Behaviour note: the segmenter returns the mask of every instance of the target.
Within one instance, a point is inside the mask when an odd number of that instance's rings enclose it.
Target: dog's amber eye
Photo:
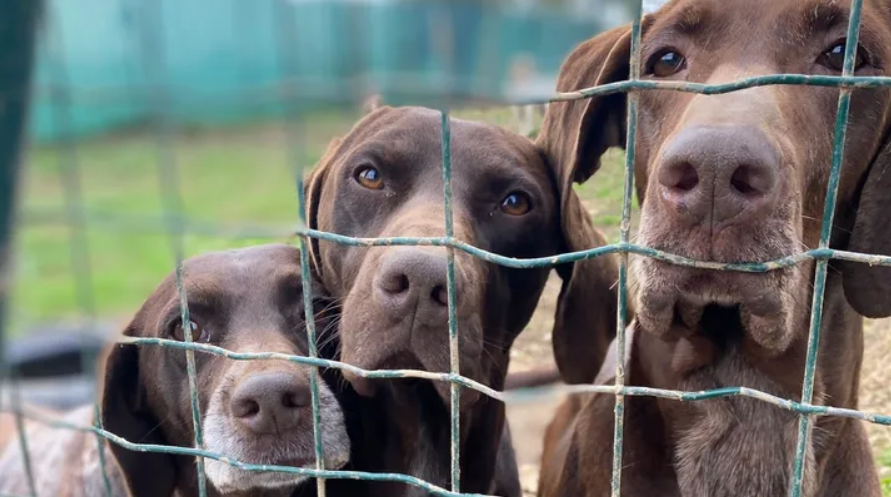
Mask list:
[[[520,192],[513,192],[504,198],[501,204],[501,210],[507,214],[517,216],[523,215],[527,213],[531,210],[531,201],[527,194]]]
[[[210,336],[207,330],[194,321],[190,319],[189,324],[192,331],[191,336],[193,342],[206,343],[210,341]],[[185,331],[181,322],[178,322],[173,331],[174,338],[179,341],[185,341]]]
[[[378,190],[382,189],[384,185],[380,172],[376,168],[369,166],[365,166],[358,170],[355,177],[357,182],[364,187],[369,189]]]
[[[648,61],[646,72],[656,77],[662,78],[671,76],[683,70],[686,66],[686,60],[684,56],[678,52],[673,50],[666,50],[658,53]]]
[[[840,41],[835,43],[818,58],[818,63],[836,72],[843,72],[846,45],[846,41]],[[854,67],[855,70],[862,68],[867,63],[867,57],[862,47],[858,47]]]

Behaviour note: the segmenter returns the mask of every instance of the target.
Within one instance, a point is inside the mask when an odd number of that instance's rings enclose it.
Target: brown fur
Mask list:
[[[380,107],[367,114],[344,139],[334,141],[307,181],[310,227],[355,237],[442,236],[444,232],[440,113],[428,109]],[[504,256],[527,258],[592,248],[606,243],[594,229],[561,171],[552,168],[530,140],[492,126],[452,119],[453,214],[456,238]],[[418,260],[428,261],[425,276],[416,283],[444,288],[445,250],[427,247],[351,247],[318,240],[313,244],[313,262],[327,290],[344,303],[338,332],[342,361],[365,368],[416,368],[445,373],[449,368],[448,319],[440,292],[439,308],[427,302],[429,288],[404,312],[392,312],[388,295],[380,293],[379,283],[390,260],[399,261],[398,268]],[[365,397],[355,399],[362,416],[350,424],[355,469],[406,473],[448,488],[450,480],[449,457],[448,385],[409,381],[369,381],[347,375],[352,386]],[[544,287],[549,269],[516,270],[490,264],[461,252],[455,252],[460,373],[497,389],[504,388],[511,344],[529,320]],[[604,354],[614,332],[616,267],[611,257],[558,267],[564,283],[557,312],[554,344],[560,364],[569,352],[563,349],[564,336],[586,336],[583,352]],[[462,492],[488,493],[492,485],[497,451],[503,450],[504,405],[465,389],[461,396]],[[526,215],[512,217],[499,209],[503,199],[517,190],[530,196],[532,208]],[[355,175],[367,166],[377,167],[386,186],[379,190],[363,188]],[[368,483],[372,495],[416,495],[414,490],[398,484]],[[399,291],[411,291],[414,281]]]
[[[640,92],[634,171],[642,211],[639,243],[692,258],[720,262],[767,261],[817,246],[830,161],[839,90],[834,88],[768,86],[712,97],[667,91]],[[636,257],[633,268],[640,286],[634,335],[626,377],[627,384],[692,391],[743,385],[797,401],[801,395],[815,263],[811,262],[766,274],[744,274],[691,269]],[[622,496],[783,495],[790,489],[798,416],[750,398],[733,398],[687,403],[632,396],[626,400]],[[657,78],[647,69],[668,49],[685,56],[681,71],[663,78],[713,84],[761,74],[784,73],[834,74],[820,56],[846,34],[848,2],[827,0],[726,2],[715,0],[675,0],[643,21],[642,78]],[[888,141],[891,109],[888,89],[854,90],[831,248],[891,254],[891,173],[891,146]],[[832,262],[827,279],[814,399],[817,404],[855,409],[863,349],[862,317],[891,316],[891,270],[859,264]],[[543,496],[601,496],[609,494],[614,399],[609,395],[570,400],[549,427],[539,492]],[[595,173],[601,155],[608,147],[624,146],[626,97],[618,95],[551,105],[538,143],[579,182]],[[806,497],[879,496],[878,480],[861,421],[823,417],[814,419],[802,489]],[[558,87],[564,92],[629,78],[630,28],[625,25],[580,44],[562,66]],[[883,75],[891,61],[891,1],[867,0],[864,5],[861,44],[869,56],[856,75]],[[729,207],[723,194],[736,195],[721,180],[743,166],[758,166],[771,178],[764,190]],[[706,199],[677,196],[666,172],[677,156],[715,177],[715,183],[694,186]],[[580,371],[589,368],[579,357]]]

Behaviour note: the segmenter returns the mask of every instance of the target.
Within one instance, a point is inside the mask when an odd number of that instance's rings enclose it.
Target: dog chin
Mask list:
[[[418,370],[436,373],[448,373],[448,364],[437,360],[424,361],[418,358],[418,354],[410,351],[393,351],[384,357],[378,358],[341,356],[341,360],[346,363],[355,365],[367,371],[382,370]],[[389,379],[368,379],[344,369],[343,375],[357,393],[364,397],[372,397],[376,395],[378,389],[382,382],[393,381]],[[460,407],[462,411],[469,408],[476,403],[480,396],[478,391],[467,388],[461,388]],[[449,406],[451,396],[451,382],[435,380],[432,381],[434,388],[442,400]],[[461,372],[465,377],[474,378],[478,375],[469,367],[476,363],[465,354],[461,354]]]
[[[206,468],[209,481],[220,493],[225,494],[231,493],[281,489],[295,487],[311,478],[307,476],[287,473],[246,471],[216,460],[206,460]]]
[[[221,493],[225,494],[230,493],[293,488],[310,479],[310,476],[293,474],[294,473],[247,471],[221,461],[205,459],[207,477],[211,484]],[[349,458],[349,451],[338,450],[332,454],[330,449],[326,446],[325,457],[325,469],[336,470],[345,466]],[[284,461],[277,463],[268,462],[263,464],[311,469],[315,469],[315,464],[312,462],[315,458],[314,454],[298,460]]]

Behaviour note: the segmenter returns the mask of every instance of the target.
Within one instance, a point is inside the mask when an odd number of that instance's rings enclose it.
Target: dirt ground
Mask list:
[[[544,398],[536,398],[534,402],[507,405],[508,418],[512,431],[523,486],[527,495],[534,495],[537,483],[543,433],[561,399],[557,395]],[[891,360],[891,320],[867,322],[865,336],[865,356],[861,381],[860,410],[891,415]],[[550,331],[553,325],[553,316],[560,280],[553,275],[547,289],[529,327],[518,339],[512,352],[511,372],[543,367],[554,363],[550,340]],[[872,443],[877,455],[886,454],[891,447],[891,427],[867,425]],[[880,467],[880,474],[888,477],[891,472],[888,467]]]

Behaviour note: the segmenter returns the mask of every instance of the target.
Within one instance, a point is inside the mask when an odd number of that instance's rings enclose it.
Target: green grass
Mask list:
[[[172,270],[175,261],[172,240],[165,232],[164,204],[159,176],[159,147],[151,135],[136,135],[90,141],[78,145],[73,153],[53,147],[34,147],[30,152],[20,195],[22,220],[16,235],[16,276],[13,294],[13,332],[19,332],[36,323],[83,317],[78,297],[91,297],[98,317],[122,318],[131,314],[166,274]],[[280,128],[264,127],[179,136],[167,152],[174,158],[185,217],[202,225],[212,224],[235,228],[256,225],[283,235],[272,238],[235,238],[231,236],[185,235],[182,244],[186,257],[206,251],[273,241],[288,241],[287,232],[297,224],[296,176],[299,166],[314,164],[324,151],[329,138],[348,129],[350,122],[347,118],[315,119],[302,140],[287,136]],[[87,229],[76,231],[66,223],[62,170],[70,168],[72,155],[79,167],[83,209],[91,215],[112,216],[115,224],[88,221]],[[72,248],[78,240],[87,242],[91,290],[79,293],[72,261]]]
[[[880,479],[883,496],[887,497],[891,496],[891,449],[887,449],[883,454],[878,455],[877,462],[880,469]]]

